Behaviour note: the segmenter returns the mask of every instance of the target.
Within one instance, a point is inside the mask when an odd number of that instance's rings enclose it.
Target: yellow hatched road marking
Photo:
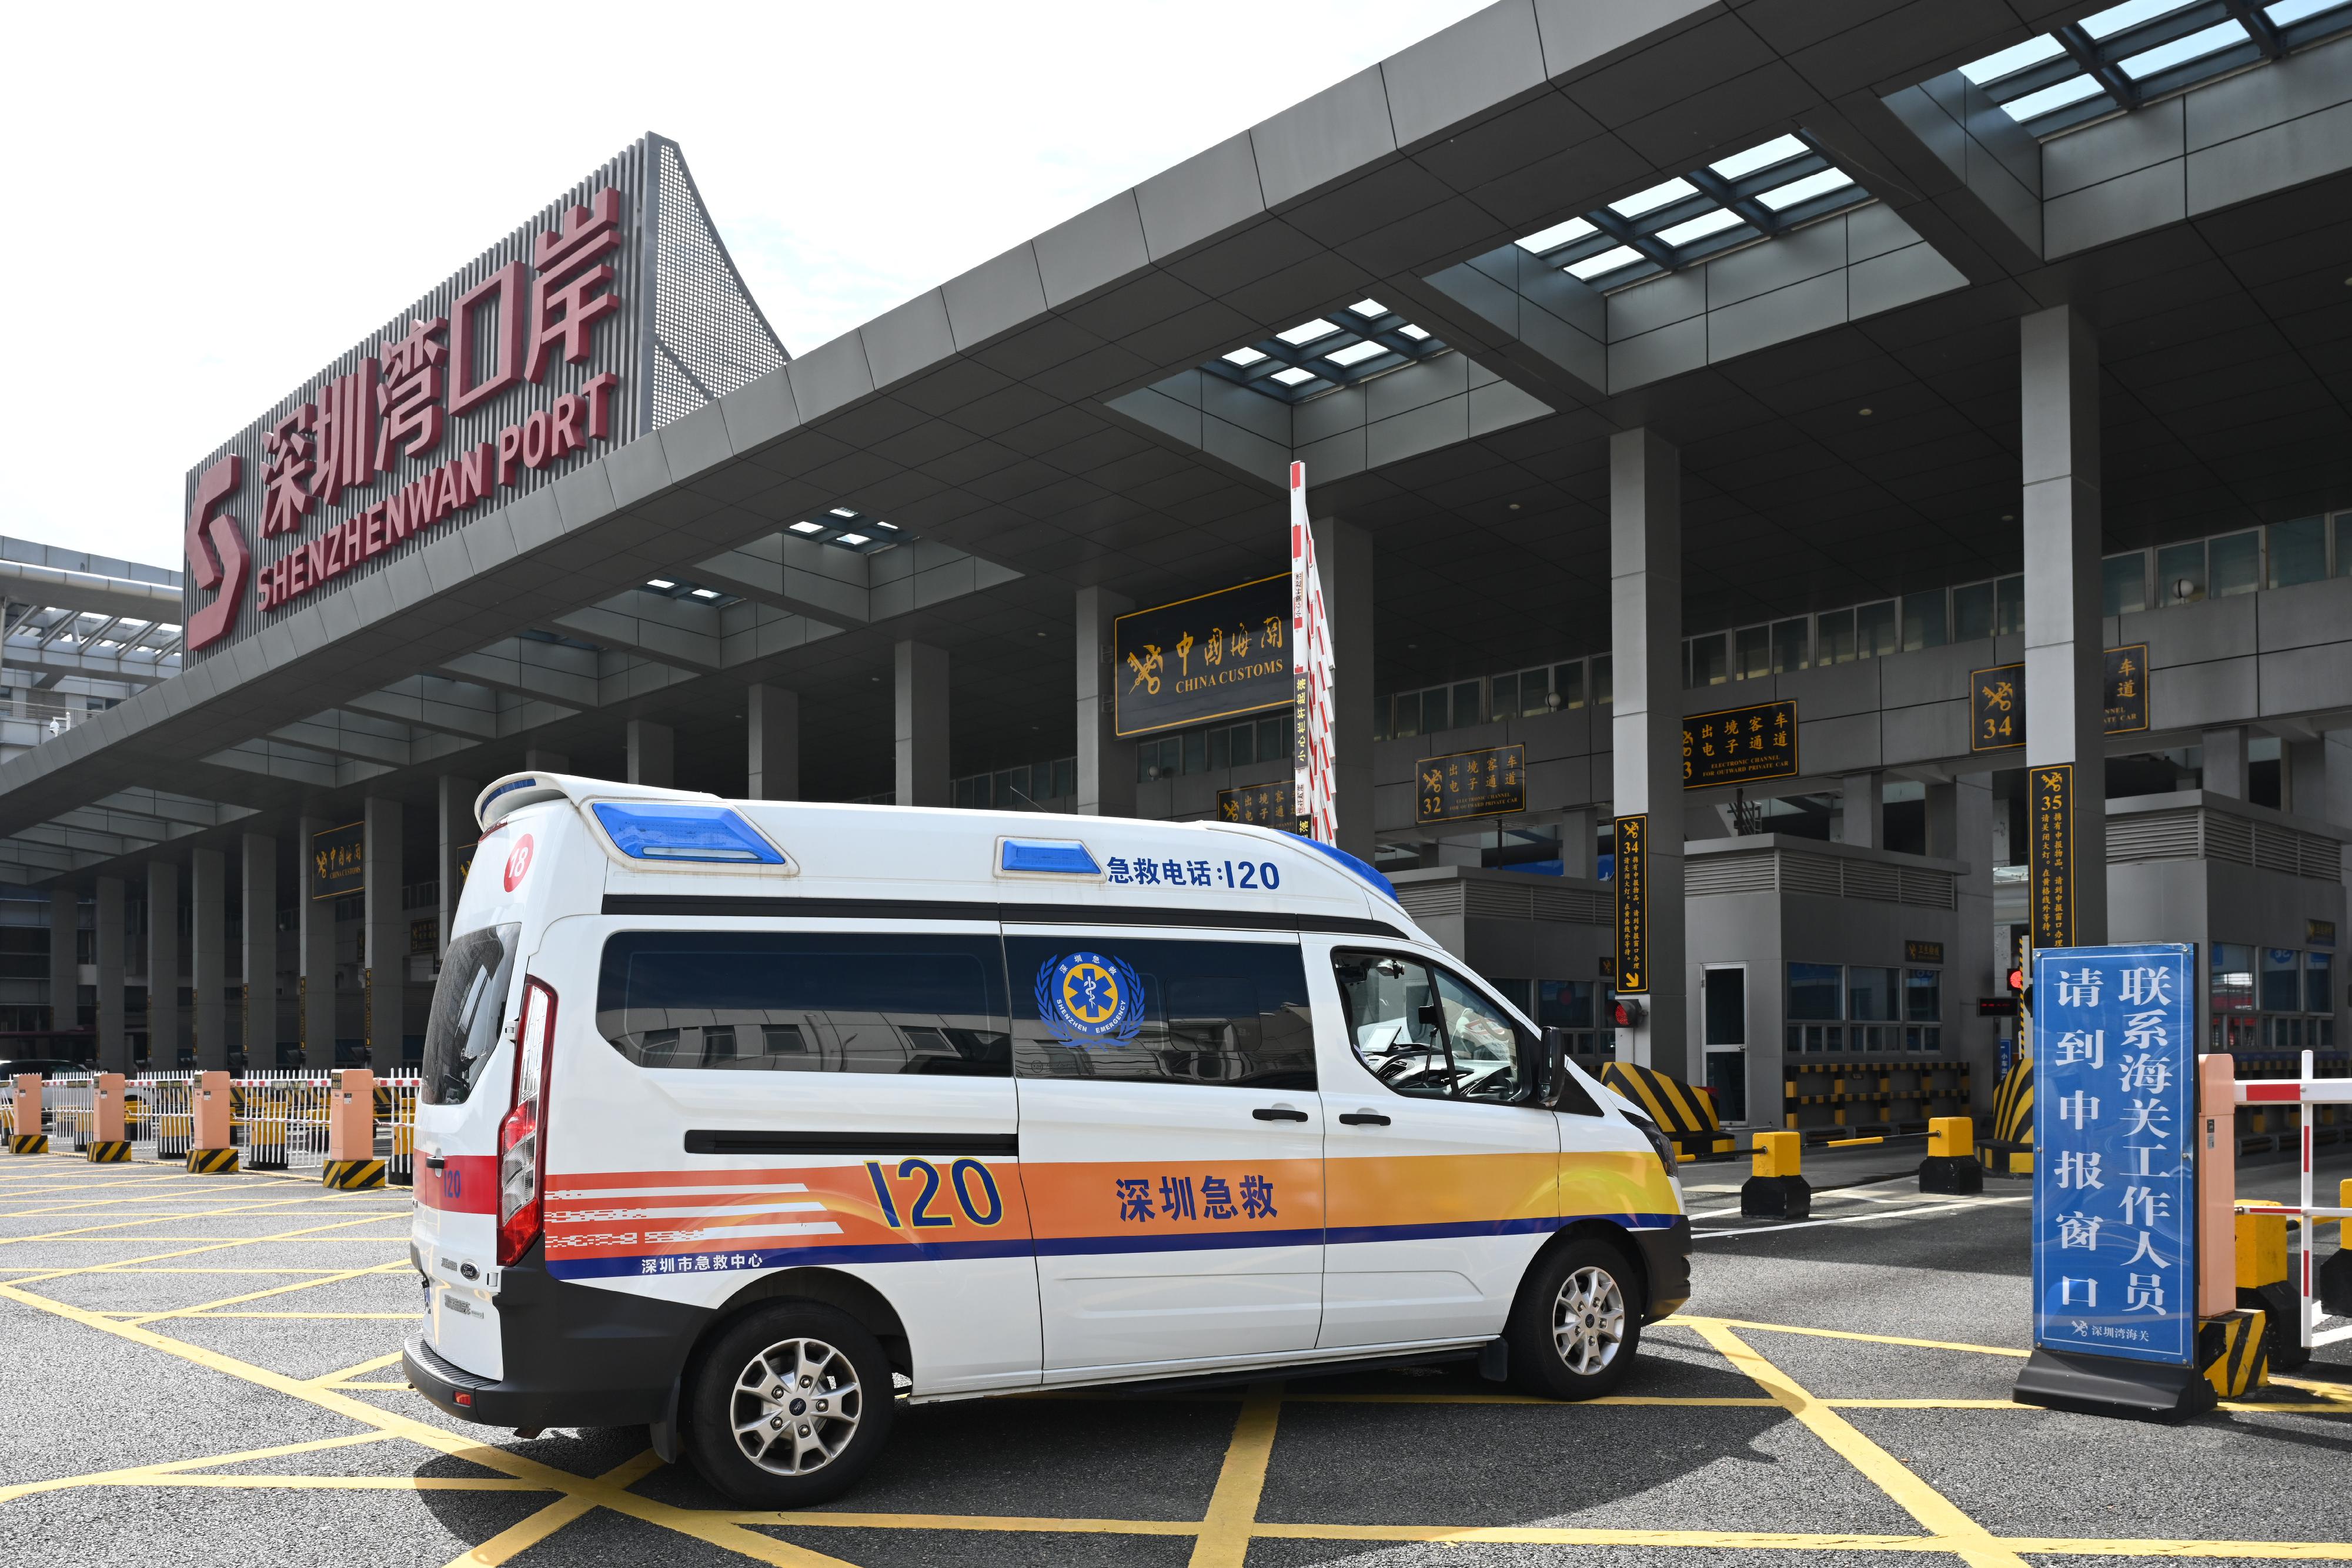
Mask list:
[[[1243,1568],[1265,1481],[1282,1398],[1280,1384],[1252,1385],[1237,1416],[1235,1427],[1190,1561],[1191,1568]]]
[[[1836,1339],[1910,1347],[1988,1354],[2022,1359],[2030,1356],[2030,1351],[2015,1348],[1871,1333],[1706,1316],[1679,1314],[1653,1324],[1652,1328],[1684,1328],[1703,1333],[1708,1325],[1738,1330]]]
[[[184,1459],[0,1487],[0,1502],[40,1492],[112,1484],[138,1484],[142,1478],[180,1474],[210,1466],[220,1466],[385,1441],[394,1435],[384,1432],[370,1432]]]
[[[396,1364],[401,1360],[401,1353],[395,1352],[375,1357],[309,1380],[314,1385],[324,1386],[342,1384],[345,1380]],[[406,1387],[405,1384],[390,1386]]]
[[[327,1274],[321,1277],[227,1297],[208,1303],[136,1316],[131,1321],[145,1323],[175,1317],[213,1316],[317,1316],[415,1317],[415,1313],[382,1314],[378,1313],[294,1314],[262,1312],[226,1312],[218,1309],[408,1268],[405,1260]]]
[[[447,1568],[495,1568],[593,1511],[595,1502],[583,1495],[572,1493],[521,1520],[451,1561]],[[597,1478],[599,1483],[625,1490],[659,1466],[658,1457],[649,1448]]]
[[[246,1246],[299,1240],[332,1241],[379,1239],[367,1238],[329,1237],[318,1233],[367,1222],[349,1220],[309,1227],[273,1235],[213,1240],[177,1250],[106,1263],[92,1264],[70,1269],[47,1270],[17,1277],[9,1283],[23,1285],[83,1274],[110,1272],[128,1265],[165,1260]],[[109,1239],[117,1240],[176,1239],[151,1238],[147,1239]]]

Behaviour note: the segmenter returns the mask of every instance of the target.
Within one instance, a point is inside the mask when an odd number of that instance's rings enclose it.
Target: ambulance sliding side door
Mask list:
[[[1023,1173],[1035,1234],[1046,1381],[1098,1368],[1223,1360],[1312,1349],[1320,1321],[1324,1124],[1307,985],[1297,937],[1281,933],[1007,925],[1005,932]]]

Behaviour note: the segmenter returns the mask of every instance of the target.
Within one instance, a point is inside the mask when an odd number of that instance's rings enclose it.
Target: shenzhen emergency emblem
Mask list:
[[[1133,968],[1122,960],[1096,953],[1078,952],[1046,960],[1040,967],[1034,987],[1040,1019],[1055,1039],[1071,1045],[1093,1041],[1121,1042],[1131,1041],[1142,1025],[1144,988]]]

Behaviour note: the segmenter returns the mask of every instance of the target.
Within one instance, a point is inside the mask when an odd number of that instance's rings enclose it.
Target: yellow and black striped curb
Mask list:
[[[1730,1155],[1735,1141],[1723,1132],[1712,1096],[1696,1091],[1682,1082],[1655,1069],[1613,1061],[1603,1066],[1601,1082],[1643,1107],[1683,1156]]]
[[[46,1155],[48,1151],[48,1140],[46,1134],[10,1134],[9,1148],[11,1153],[16,1155]]]
[[[322,1174],[322,1186],[334,1190],[365,1190],[383,1187],[386,1184],[386,1162],[381,1159],[327,1160]]]
[[[2240,1309],[2221,1317],[2200,1320],[2198,1336],[2199,1357],[2206,1378],[2221,1398],[2238,1398],[2270,1382],[2265,1312],[2258,1309]]]
[[[1991,1137],[1979,1141],[1978,1154],[1986,1171],[1995,1174],[2031,1175],[2034,1134],[2034,1088],[2032,1059],[2021,1059],[2001,1080],[1996,1092]]]
[[[234,1147],[192,1150],[187,1153],[185,1169],[190,1174],[236,1174],[239,1168],[238,1153]]]
[[[87,1145],[84,1150],[85,1158],[91,1163],[126,1163],[130,1161],[131,1145],[127,1140],[94,1140]]]

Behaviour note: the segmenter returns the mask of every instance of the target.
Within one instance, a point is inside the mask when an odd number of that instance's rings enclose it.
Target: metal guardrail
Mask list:
[[[331,1122],[340,1074],[295,1069],[244,1072],[230,1079],[230,1130],[244,1169],[323,1175],[331,1150]],[[133,1159],[176,1163],[185,1159],[194,1143],[196,1071],[147,1072],[125,1078],[124,1133]],[[392,1186],[414,1186],[416,1109],[423,1081],[416,1075],[390,1075],[373,1080],[373,1155],[385,1161],[385,1177]],[[58,1153],[84,1151],[94,1134],[96,1082],[90,1074],[46,1077],[43,1083],[43,1124]],[[0,1080],[0,1136],[15,1131],[15,1082]]]

